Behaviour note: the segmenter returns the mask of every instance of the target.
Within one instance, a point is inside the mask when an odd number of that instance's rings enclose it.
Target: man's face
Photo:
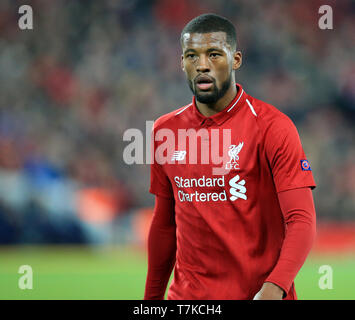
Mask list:
[[[215,104],[220,98],[224,96],[234,79],[232,71],[239,68],[241,61],[241,57],[240,52],[234,52],[228,43],[225,32],[212,32],[210,33],[187,33],[183,35],[183,40],[182,47],[183,51],[181,63],[182,67],[186,74],[189,86],[198,101],[207,104]]]

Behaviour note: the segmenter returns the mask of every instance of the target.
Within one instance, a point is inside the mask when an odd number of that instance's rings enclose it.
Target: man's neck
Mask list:
[[[205,104],[195,100],[196,106],[202,115],[206,116],[207,117],[211,116],[221,111],[230,104],[237,94],[237,88],[235,83],[232,83],[224,96],[219,99],[215,104]]]

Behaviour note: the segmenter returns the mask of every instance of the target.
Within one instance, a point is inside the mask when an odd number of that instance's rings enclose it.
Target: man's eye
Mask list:
[[[194,58],[195,56],[195,54],[187,54],[187,57],[190,58]]]
[[[214,58],[218,56],[220,56],[220,54],[218,53],[211,53],[210,56]]]

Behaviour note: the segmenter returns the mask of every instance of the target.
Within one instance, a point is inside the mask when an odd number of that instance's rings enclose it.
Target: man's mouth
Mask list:
[[[213,79],[208,76],[204,75],[200,75],[202,76],[198,76],[195,82],[197,87],[201,90],[206,90],[210,89],[213,85]]]

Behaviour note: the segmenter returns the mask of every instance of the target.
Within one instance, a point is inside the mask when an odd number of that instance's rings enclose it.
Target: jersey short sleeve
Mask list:
[[[295,126],[291,120],[286,116],[284,115],[274,120],[268,129],[265,136],[265,142],[266,152],[272,172],[274,182],[277,192],[306,187],[314,188],[316,186],[310,165],[307,159],[302,146],[299,135]]]
[[[171,183],[169,179],[164,170],[163,166],[159,163],[157,161],[156,157],[155,157],[157,145],[155,141],[155,126],[152,131],[151,140],[151,161],[150,174],[151,172],[150,181],[150,187],[149,192],[153,194],[167,198],[172,198],[174,197],[172,188]]]

